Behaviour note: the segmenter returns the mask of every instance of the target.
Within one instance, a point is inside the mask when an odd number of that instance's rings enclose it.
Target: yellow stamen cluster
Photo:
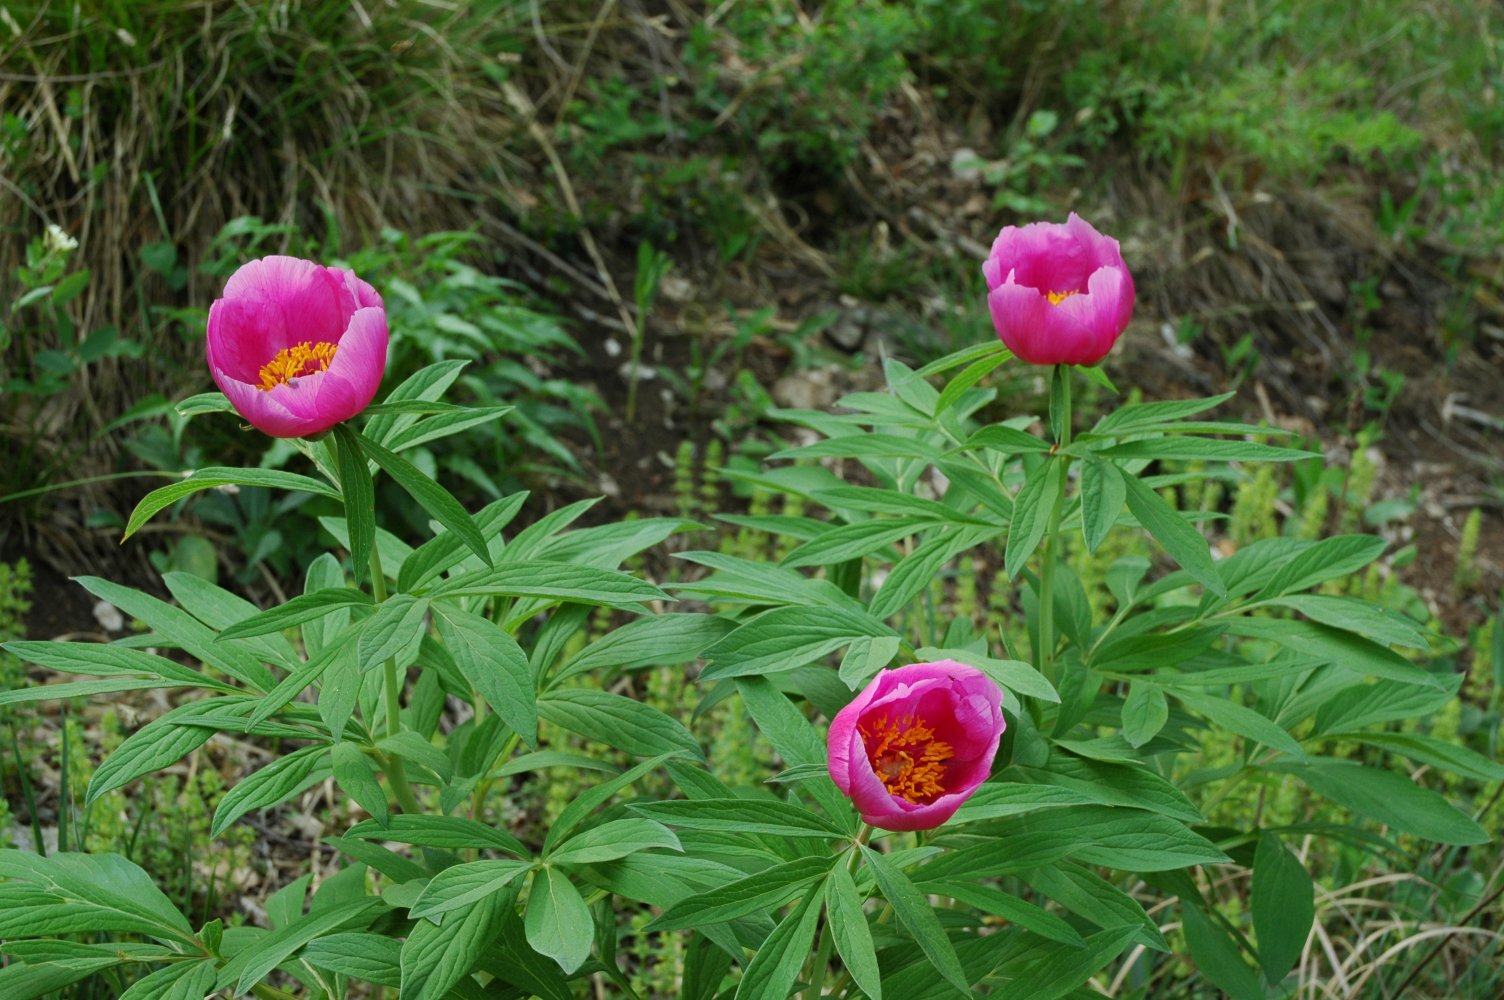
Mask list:
[[[912,715],[892,721],[885,715],[858,727],[874,771],[890,793],[916,804],[928,804],[946,792],[941,782],[945,772],[945,764],[955,755],[949,744],[935,739],[933,729],[921,723]]]
[[[304,342],[282,350],[258,371],[262,383],[257,387],[262,391],[268,391],[295,378],[328,369],[337,349],[337,344],[330,342]]]
[[[1076,290],[1070,290],[1059,292],[1047,292],[1046,296],[1051,305],[1057,305],[1066,299],[1080,293]]]

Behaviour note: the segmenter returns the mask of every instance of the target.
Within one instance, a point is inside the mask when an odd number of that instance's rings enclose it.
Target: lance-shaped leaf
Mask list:
[[[404,458],[380,444],[351,430],[362,451],[406,491],[431,516],[462,541],[469,550],[489,566],[491,558],[480,530],[460,503],[436,482],[424,474]]]
[[[159,511],[183,498],[204,490],[227,485],[268,488],[334,497],[340,496],[328,483],[305,476],[277,470],[212,467],[198,470],[186,479],[159,488],[146,495],[138,504],[128,519],[121,541],[128,539]]]

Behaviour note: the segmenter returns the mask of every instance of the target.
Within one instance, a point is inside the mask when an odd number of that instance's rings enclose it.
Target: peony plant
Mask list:
[[[1393,727],[1451,704],[1458,679],[1431,663],[1436,637],[1405,617],[1333,588],[1384,554],[1379,537],[1268,538],[1216,560],[1196,514],[1179,511],[1165,493],[1264,462],[1317,461],[1273,430],[1206,416],[1230,397],[1126,404],[1079,428],[1071,403],[1076,367],[1101,361],[1131,315],[1133,285],[1116,244],[1075,218],[1002,231],[984,268],[1000,338],[917,369],[886,361],[887,392],[851,394],[836,413],[784,412],[817,439],[779,454],[755,482],[821,509],[822,517],[750,516],[743,526],[783,536],[778,562],[721,551],[682,551],[676,578],[650,582],[623,563],[693,523],[653,517],[575,528],[589,501],[512,528],[527,497],[510,495],[472,513],[402,456],[406,449],[503,415],[442,402],[463,365],[440,361],[374,399],[386,329],[377,292],[344,271],[274,257],[245,266],[210,313],[209,366],[221,390],[184,401],[185,414],[239,414],[264,433],[290,436],[308,471],[211,468],[145,496],[125,534],[193,491],[229,485],[311,493],[343,506],[298,595],[264,610],[195,576],[165,574],[172,602],[92,576],[77,582],[143,623],[148,635],[115,643],[10,642],[6,650],[46,669],[90,678],[0,692],[0,705],[162,688],[173,706],[128,737],[94,771],[84,806],[227,735],[276,749],[216,804],[213,834],[321,788],[334,789],[328,845],[343,867],[315,888],[301,878],[265,902],[269,926],[194,922],[122,856],[0,852],[0,997],[29,1000],[106,973],[129,1000],[197,996],[446,998],[644,996],[642,976],[661,974],[684,999],[1086,997],[1189,956],[1209,990],[1241,1000],[1287,995],[1315,917],[1312,844],[1390,855],[1428,843],[1465,847],[1487,839],[1479,825],[1427,786],[1384,766],[1390,753],[1474,779],[1499,780],[1500,766],[1458,746]],[[708,727],[721,708],[750,718],[777,760],[750,779],[735,776]],[[1037,419],[984,384],[1012,359],[1052,366],[1049,413]],[[374,475],[388,476],[433,518],[428,537],[399,536],[374,524]],[[684,672],[703,695],[695,712],[667,712],[637,696],[646,669]],[[977,565],[992,566],[999,620],[980,620],[952,598]],[[555,809],[519,815],[520,794],[569,779]],[[662,940],[671,969],[645,970],[622,943]],[[1231,747],[1227,759],[1202,765],[1210,746]],[[1254,787],[1259,807],[1227,809]]]

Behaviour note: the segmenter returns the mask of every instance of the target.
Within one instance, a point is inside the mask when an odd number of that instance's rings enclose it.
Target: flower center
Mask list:
[[[955,755],[949,744],[935,739],[933,729],[921,723],[912,715],[890,722],[889,717],[885,715],[859,726],[872,768],[890,793],[915,804],[928,804],[946,792],[942,784],[946,763]]]
[[[1080,293],[1076,290],[1070,290],[1058,292],[1048,292],[1046,296],[1051,305],[1058,305],[1066,299]]]
[[[262,383],[257,387],[262,391],[268,391],[297,377],[327,370],[337,350],[337,344],[332,342],[304,342],[280,351],[258,372]]]

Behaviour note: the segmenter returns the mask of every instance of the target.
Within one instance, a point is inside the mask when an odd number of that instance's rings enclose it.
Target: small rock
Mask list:
[[[92,611],[94,618],[103,629],[108,632],[117,632],[123,630],[125,626],[125,621],[120,611],[108,601],[100,600],[94,604]]]

